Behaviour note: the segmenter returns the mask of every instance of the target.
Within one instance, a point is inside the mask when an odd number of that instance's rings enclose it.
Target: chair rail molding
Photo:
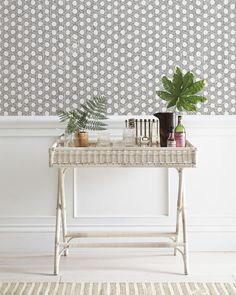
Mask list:
[[[0,209],[0,236],[4,242],[0,246],[0,251],[11,252],[17,251],[18,239],[28,240],[33,239],[26,248],[21,247],[21,251],[51,251],[54,232],[56,197],[56,169],[50,169],[48,165],[48,148],[64,130],[65,125],[59,121],[57,117],[7,117],[0,117],[1,160],[0,175],[1,196],[0,201],[2,205]],[[184,122],[188,138],[198,149],[198,157],[197,168],[186,170],[186,198],[188,210],[188,226],[190,237],[190,249],[198,251],[206,250],[231,251],[236,243],[236,199],[234,195],[234,168],[236,164],[236,116],[184,115]],[[149,190],[149,194],[145,196],[145,183],[139,183],[135,192],[137,204],[131,208],[131,204],[134,200],[133,196],[128,196],[123,204],[120,199],[115,210],[110,207],[112,203],[108,196],[109,186],[106,192],[100,194],[98,189],[95,199],[91,198],[91,189],[86,194],[86,188],[77,178],[83,171],[68,171],[66,191],[68,195],[67,205],[69,229],[90,230],[123,229],[132,230],[138,230],[173,229],[174,219],[174,214],[177,174],[174,169],[170,169],[167,174],[165,170],[150,176],[156,184]],[[107,121],[110,134],[114,137],[121,137],[126,116],[111,116]],[[136,175],[135,168],[131,168],[135,171],[121,173],[127,173],[127,180],[123,185],[125,190],[129,185],[128,176]],[[105,183],[106,168],[101,168],[101,181]],[[109,200],[108,206],[98,206],[98,212],[94,213],[99,199],[103,205]],[[113,184],[121,195],[122,190],[118,181]],[[130,215],[127,208],[122,211],[124,204],[132,209]],[[160,176],[163,181],[162,186],[157,185]],[[139,176],[145,180],[145,170]],[[86,178],[84,182],[88,184],[90,180]],[[84,197],[79,193],[80,189],[84,193]],[[95,136],[97,132],[92,132],[91,137]],[[96,179],[91,176],[91,183]],[[115,172],[118,180],[119,172]],[[204,238],[204,246],[200,241]],[[37,241],[42,241],[41,247]],[[141,117],[131,115],[127,117]],[[84,174],[89,176],[89,171]]]

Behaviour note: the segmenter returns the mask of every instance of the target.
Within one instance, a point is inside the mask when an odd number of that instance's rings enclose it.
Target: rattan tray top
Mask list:
[[[60,166],[69,167],[85,166],[90,167],[99,167],[103,166],[118,167],[151,167],[149,166],[158,167],[196,167],[196,157],[197,149],[187,141],[186,147],[182,148],[145,147],[140,147],[136,146],[132,147],[99,147],[93,146],[84,148],[82,147],[59,147],[56,142],[49,150],[49,163],[50,167],[56,167]]]

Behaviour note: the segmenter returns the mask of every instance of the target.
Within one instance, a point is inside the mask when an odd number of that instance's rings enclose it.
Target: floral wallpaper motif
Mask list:
[[[155,95],[155,90],[161,87],[160,79],[163,74],[171,75],[176,65],[186,70],[191,70],[200,78],[207,79],[207,85],[203,94],[210,100],[199,109],[200,114],[236,114],[236,4],[235,0],[39,0],[1,0],[0,8],[0,115],[55,115],[57,108],[71,109],[79,107],[80,103],[93,96],[101,94],[108,98],[108,114],[151,114],[157,111],[165,110],[163,102]]]

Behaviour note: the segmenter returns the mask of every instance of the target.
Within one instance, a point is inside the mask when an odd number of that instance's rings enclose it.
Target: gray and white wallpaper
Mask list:
[[[191,70],[200,78],[206,79],[207,85],[204,95],[210,100],[199,109],[200,114],[236,114],[236,0],[231,0],[0,0],[0,115],[55,115],[57,108],[71,109],[79,107],[80,103],[95,95],[105,95],[108,100],[108,114],[150,114],[165,109],[162,102],[155,94],[155,90],[161,87],[160,79],[163,74],[172,75],[174,69],[177,65],[186,70]]]

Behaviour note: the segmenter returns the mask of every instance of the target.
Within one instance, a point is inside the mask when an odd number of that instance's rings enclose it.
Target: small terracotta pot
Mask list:
[[[78,132],[78,137],[79,147],[87,147],[89,146],[88,133],[89,132]]]
[[[74,147],[79,147],[79,132],[76,132],[74,135],[74,141],[73,139],[74,145]]]

